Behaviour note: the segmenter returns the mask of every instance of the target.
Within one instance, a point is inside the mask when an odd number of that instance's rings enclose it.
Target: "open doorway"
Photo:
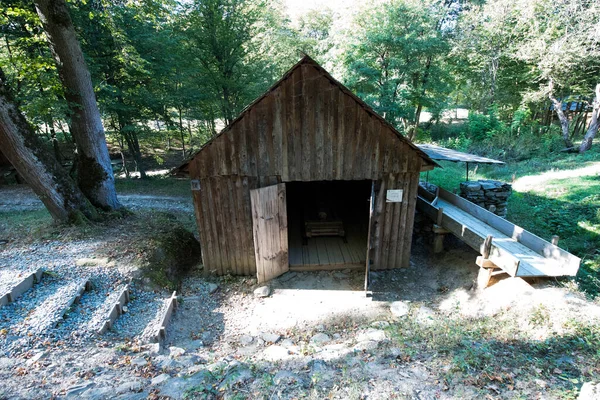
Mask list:
[[[371,193],[371,181],[362,180],[360,181],[338,181],[292,182],[286,183],[287,199],[289,258],[290,269],[297,270],[339,269],[358,267],[365,268],[369,219],[369,201]]]

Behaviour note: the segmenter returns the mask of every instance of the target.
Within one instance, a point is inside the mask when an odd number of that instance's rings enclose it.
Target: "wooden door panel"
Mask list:
[[[285,183],[250,190],[252,211],[254,244],[258,282],[262,283],[281,275],[289,270],[287,216]]]

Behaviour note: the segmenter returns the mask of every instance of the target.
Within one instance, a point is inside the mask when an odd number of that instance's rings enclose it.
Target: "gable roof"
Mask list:
[[[178,167],[174,168],[172,172],[176,174],[186,170],[187,165],[199,154],[213,143],[217,139],[228,132],[258,103],[279,87],[285,81],[290,78],[295,71],[303,65],[309,65],[315,68],[327,79],[334,85],[351,98],[369,114],[373,116],[379,120],[395,134],[399,140],[407,144],[423,159],[429,164],[440,167],[440,166],[423,151],[400,133],[397,129],[381,116],[362,100],[341,83],[331,76],[328,72],[309,56],[305,55],[301,60],[292,67],[274,84],[262,95],[246,106],[234,120],[217,134],[208,141],[192,154]]]

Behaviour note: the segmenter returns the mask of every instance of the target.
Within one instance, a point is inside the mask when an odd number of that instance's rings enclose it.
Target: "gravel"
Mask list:
[[[112,264],[100,263],[86,263],[77,266],[77,260],[83,258],[92,258],[103,243],[95,239],[68,242],[50,241],[23,246],[15,242],[1,248],[0,255],[0,290],[8,290],[28,274],[40,267],[46,271],[41,283],[36,284],[15,302],[0,308],[0,329],[4,334],[0,334],[0,355],[13,356],[24,353],[44,343],[63,343],[72,346],[84,346],[99,339],[97,333],[124,286],[130,279],[126,272]],[[117,338],[133,338],[141,335],[145,327],[156,314],[160,307],[161,294],[144,291],[132,285],[131,301],[127,306],[127,313],[118,318],[110,335]],[[68,302],[77,292],[77,288],[89,279],[91,290],[84,292],[79,301],[68,308]],[[63,318],[63,312],[66,308],[68,311]]]

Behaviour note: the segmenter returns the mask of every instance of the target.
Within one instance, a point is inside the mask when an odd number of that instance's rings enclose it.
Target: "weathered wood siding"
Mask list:
[[[373,217],[375,225],[372,229],[374,248],[371,253],[371,258],[373,262],[372,268],[376,270],[408,267],[409,263],[418,186],[419,175],[412,173],[391,174],[381,179],[379,190],[376,196],[376,203]],[[403,189],[403,201],[399,203],[386,203],[386,190]]]
[[[254,177],[227,176],[229,177],[212,177],[200,179],[201,190],[193,190],[195,212],[199,231],[203,262],[207,273],[221,275],[229,274],[238,275],[252,275],[256,273],[250,197],[250,189],[258,188],[258,179]]]
[[[285,80],[270,93],[252,106],[222,134],[209,143],[195,158],[198,177],[209,177],[234,175],[259,177],[280,176],[283,182],[292,181],[379,179],[386,175],[421,171],[421,157],[409,144],[398,138],[391,128],[342,90],[313,65],[305,64],[294,70],[289,78]]]
[[[204,262],[207,272],[217,274],[255,275],[256,271],[250,196],[250,190],[283,182],[299,181],[346,180],[374,180],[380,182],[375,209],[377,216],[374,230],[373,269],[408,267],[419,176],[424,161],[421,154],[398,136],[387,124],[344,90],[324,72],[310,63],[298,66],[266,95],[251,106],[232,124],[198,153],[189,164],[191,178],[200,180],[201,190],[193,192]],[[385,203],[386,189],[404,189],[403,203]]]

